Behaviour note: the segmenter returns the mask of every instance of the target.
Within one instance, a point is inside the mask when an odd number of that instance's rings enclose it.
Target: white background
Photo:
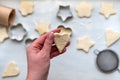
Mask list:
[[[55,58],[51,60],[51,65],[48,80],[120,80],[120,74],[117,70],[113,73],[109,74],[105,74],[99,71],[96,66],[95,62],[96,60],[96,56],[93,52],[95,49],[102,50],[107,48],[105,44],[105,32],[106,28],[112,28],[112,29],[120,32],[120,1],[118,0],[106,0],[108,1],[102,0],[88,0],[93,6],[94,7],[92,15],[90,18],[79,18],[75,10],[75,6],[79,4],[82,1],[78,0],[62,0],[64,1],[58,0],[45,0],[39,1],[34,0],[34,12],[33,14],[26,17],[22,17],[18,10],[18,6],[21,2],[18,0],[0,0],[0,4],[15,8],[16,10],[16,17],[14,25],[18,24],[16,23],[21,23],[28,33],[27,37],[30,38],[35,38],[39,36],[37,32],[36,33],[34,28],[37,23],[41,21],[46,21],[50,23],[51,23],[51,30],[57,28],[57,26],[62,24],[64,26],[72,28],[73,32],[73,34],[71,40],[71,44],[68,48],[66,53]],[[25,80],[27,72],[26,50],[26,45],[25,47],[24,39],[22,42],[18,42],[8,39],[3,42],[5,43],[0,43],[0,75],[2,75],[2,73],[7,65],[10,61],[16,61],[18,68],[19,66],[20,71],[20,75],[17,77],[4,79],[0,77],[0,80]],[[83,51],[79,51],[76,49],[77,43],[77,38],[85,36],[86,35],[87,35],[95,42],[95,46],[91,48],[88,54],[84,53]],[[59,19],[56,16],[56,12],[57,14],[59,4],[69,4],[71,8],[71,10],[73,14],[73,19],[70,20],[64,23]],[[109,2],[113,3],[115,9],[117,13],[118,14],[111,16],[107,21],[103,16],[99,14],[100,6],[101,2],[105,1],[103,2]],[[109,48],[115,50],[118,54],[120,57],[120,41],[119,41],[112,46]]]

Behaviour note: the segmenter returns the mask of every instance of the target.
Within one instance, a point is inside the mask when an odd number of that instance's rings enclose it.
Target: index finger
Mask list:
[[[33,45],[37,47],[41,45],[39,44],[44,44],[44,42],[46,38],[50,33],[51,32],[55,33],[59,33],[60,31],[60,29],[58,28],[56,29],[51,31],[41,36],[32,43],[31,45]]]

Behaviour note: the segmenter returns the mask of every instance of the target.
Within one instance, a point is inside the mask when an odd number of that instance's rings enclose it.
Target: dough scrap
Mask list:
[[[78,44],[77,42],[78,46],[77,44],[77,49],[84,50],[82,51],[88,52],[90,48],[94,45],[94,42],[90,40],[91,39],[87,36],[83,36],[85,37],[78,39]]]
[[[104,16],[107,20],[110,16],[111,15],[117,14],[116,13],[116,12],[113,7],[113,4],[109,3],[102,3],[101,5],[100,14],[104,15]]]
[[[65,28],[65,27],[61,25],[62,26],[58,26],[58,28],[62,29],[61,30],[60,34],[68,34],[70,36],[72,33],[72,29],[70,28]]]
[[[114,31],[111,29],[107,29],[106,32],[106,44],[108,47],[112,45],[117,41],[120,39],[120,32]]]
[[[2,75],[3,78],[8,77],[12,77],[20,75],[19,74],[19,70],[16,64],[16,62],[12,61],[11,61],[6,68]]]
[[[78,5],[75,7],[75,9],[77,12],[79,17],[83,18],[84,17],[90,17],[92,14],[93,6],[91,4],[84,1],[82,2]]]
[[[44,34],[49,31],[50,26],[51,24],[47,22],[42,21],[39,23],[38,24],[35,28],[37,32],[41,35]]]
[[[54,41],[57,47],[59,52],[61,53],[70,39],[70,36],[67,34],[54,33]]]
[[[9,37],[7,32],[6,28],[0,28],[0,42],[2,42]]]
[[[33,13],[34,8],[33,10],[34,6],[34,5],[32,1],[30,1],[22,0],[19,6],[19,10],[23,16],[27,16],[29,14]]]

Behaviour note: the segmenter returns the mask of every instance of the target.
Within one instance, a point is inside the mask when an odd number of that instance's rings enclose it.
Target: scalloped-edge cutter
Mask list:
[[[59,18],[64,22],[73,17],[73,15],[70,9],[70,5],[59,5],[59,8],[57,14],[58,19]]]
[[[18,41],[22,41],[25,37],[27,35],[27,31],[26,30],[21,23],[18,24],[13,26],[9,28],[9,31],[10,39]]]

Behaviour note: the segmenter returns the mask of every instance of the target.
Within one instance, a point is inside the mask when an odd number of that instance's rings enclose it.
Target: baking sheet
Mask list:
[[[94,6],[94,9],[91,18],[79,18],[74,8],[77,5],[82,1],[80,0],[34,0],[34,5],[35,5],[33,14],[26,17],[22,17],[18,10],[18,6],[20,2],[20,0],[0,0],[0,4],[16,8],[17,15],[15,21],[14,26],[18,23],[22,23],[24,28],[28,31],[28,33],[27,37],[30,38],[34,38],[39,37],[38,33],[34,31],[35,24],[36,26],[39,21],[46,21],[51,23],[51,30],[56,28],[59,25],[63,25],[72,28],[73,32],[72,38],[71,40],[71,44],[68,48],[67,52],[66,53],[55,58],[51,60],[51,65],[48,80],[119,80],[120,78],[120,73],[118,72],[117,71],[111,74],[105,74],[99,71],[96,66],[95,62],[96,56],[97,55],[93,54],[94,49],[97,49],[102,50],[107,48],[105,44],[105,29],[107,28],[111,28],[120,32],[120,1],[118,0],[86,0],[89,2]],[[27,69],[26,52],[26,48],[24,40],[22,42],[18,42],[8,39],[3,43],[0,43],[0,75],[2,75],[2,73],[8,63],[13,60],[16,61],[17,64],[20,70],[20,75],[17,77],[4,79],[0,77],[0,80],[24,80],[26,79]],[[82,36],[87,35],[96,43],[94,47],[90,49],[90,50],[89,54],[87,54],[82,51],[78,51],[76,48],[77,43],[76,41],[78,37],[84,37]],[[59,19],[56,16],[59,4],[70,4],[72,13],[73,13],[74,18],[70,20],[65,23],[64,23]],[[117,14],[112,16],[107,20],[103,16],[98,13],[100,9],[100,3],[104,1],[107,2],[112,2],[117,12]],[[120,40],[119,41],[109,48],[112,49],[116,51],[120,58]]]

